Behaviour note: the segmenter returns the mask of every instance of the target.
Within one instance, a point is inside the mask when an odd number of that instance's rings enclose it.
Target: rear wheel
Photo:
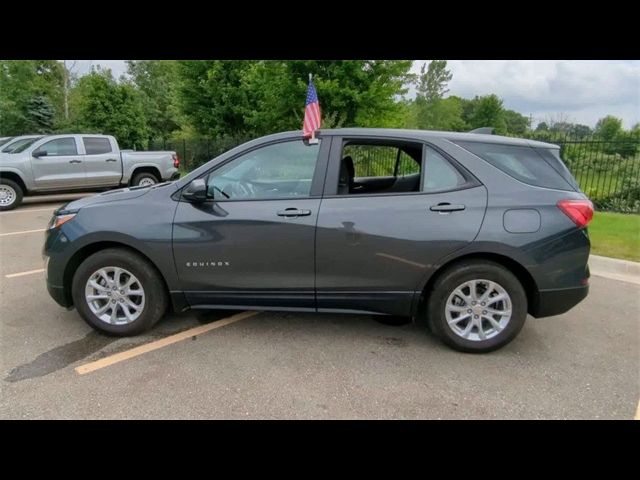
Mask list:
[[[132,183],[133,186],[149,186],[157,184],[159,181],[157,177],[153,173],[143,172],[134,175]]]
[[[457,264],[445,272],[436,282],[430,296],[427,310],[428,320],[432,330],[448,345],[460,351],[481,353],[495,350],[505,345],[515,338],[523,326],[527,315],[527,299],[524,289],[516,277],[504,267],[492,261],[473,260]]]
[[[166,312],[168,301],[163,282],[155,268],[140,256],[128,250],[115,248],[102,250],[90,256],[80,265],[75,273],[72,284],[72,294],[75,306],[85,321],[94,328],[108,334],[120,336],[135,335],[151,328]]]
[[[23,192],[21,187],[15,182],[6,178],[0,178],[0,211],[12,210],[21,204],[23,197]]]

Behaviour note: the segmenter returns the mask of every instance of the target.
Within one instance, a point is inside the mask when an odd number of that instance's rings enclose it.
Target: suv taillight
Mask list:
[[[564,213],[580,228],[586,227],[593,218],[594,211],[592,202],[588,200],[570,200],[561,200],[557,202],[557,207]]]
[[[178,155],[179,154],[173,154],[173,164],[175,168],[179,168],[180,164],[180,159]]]

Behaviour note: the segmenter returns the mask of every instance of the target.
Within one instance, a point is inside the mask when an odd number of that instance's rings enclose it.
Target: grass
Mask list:
[[[604,256],[636,261],[640,261],[640,215],[603,212],[595,212],[594,217],[588,228],[590,238],[592,247],[591,253]]]

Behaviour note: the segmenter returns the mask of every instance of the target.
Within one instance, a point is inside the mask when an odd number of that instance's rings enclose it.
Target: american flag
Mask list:
[[[303,124],[303,137],[306,138],[313,136],[315,130],[320,129],[321,119],[320,105],[315,87],[311,79],[309,81],[305,107],[305,112]]]

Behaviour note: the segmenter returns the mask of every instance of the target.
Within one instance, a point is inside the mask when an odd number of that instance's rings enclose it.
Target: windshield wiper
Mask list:
[[[220,189],[214,185],[212,185],[214,189],[220,192],[221,194],[225,196],[225,198],[230,198],[230,196]]]

